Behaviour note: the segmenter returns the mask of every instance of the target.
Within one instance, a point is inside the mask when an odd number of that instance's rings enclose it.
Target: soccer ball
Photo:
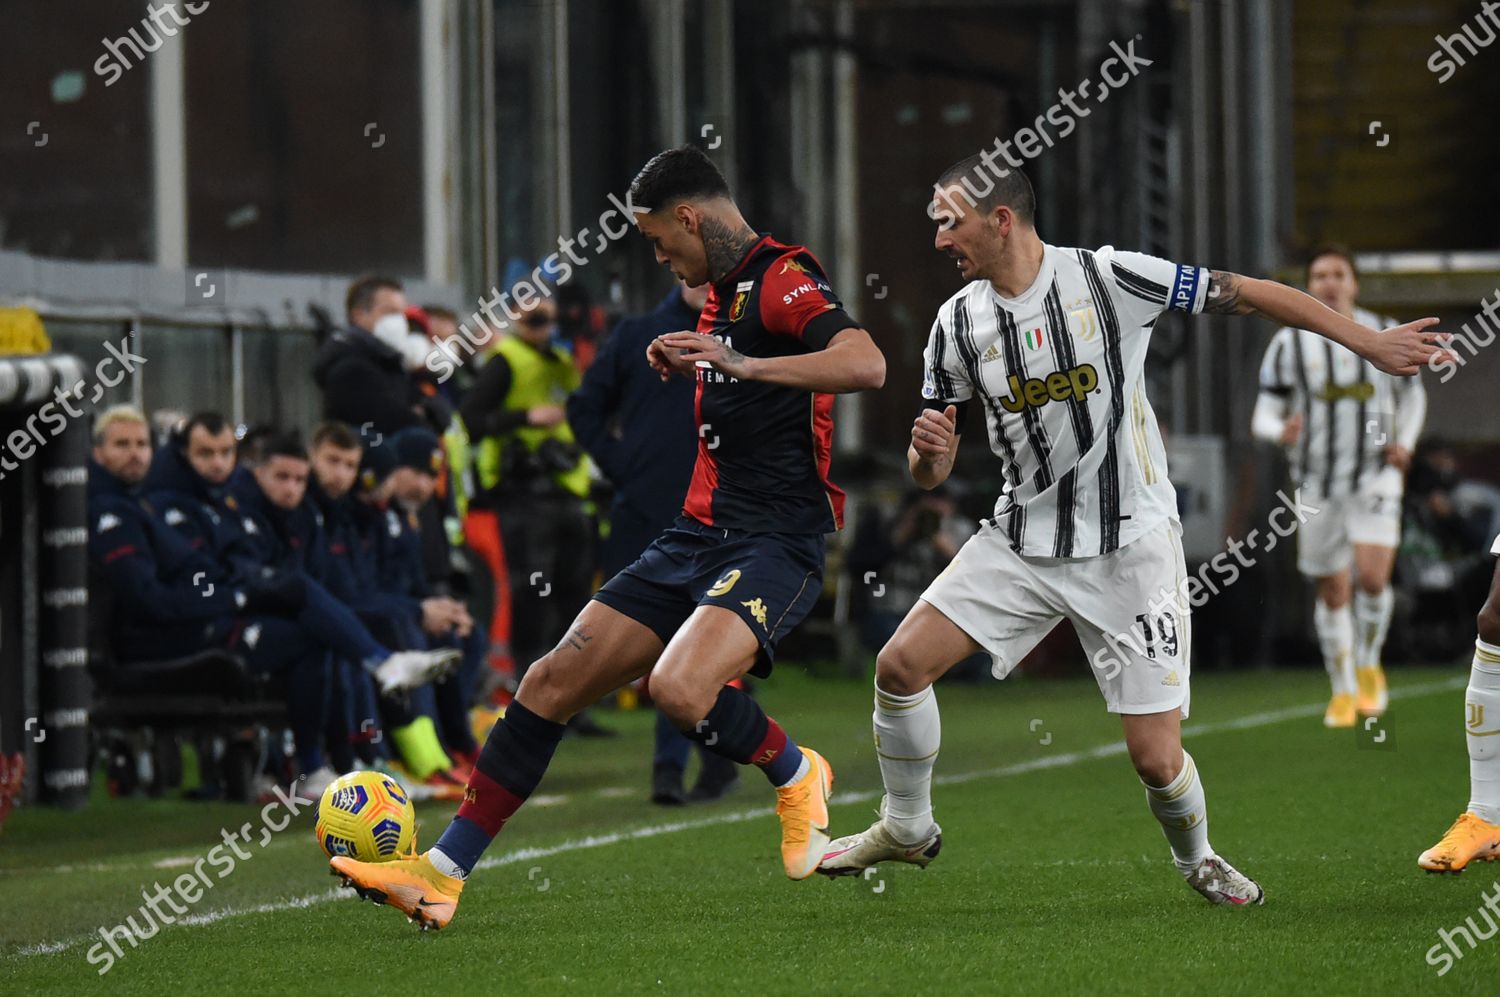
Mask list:
[[[415,833],[414,810],[407,793],[395,780],[378,771],[354,771],[333,781],[325,790],[318,805],[314,834],[325,853],[331,857],[344,856],[367,862],[389,861],[412,850]]]

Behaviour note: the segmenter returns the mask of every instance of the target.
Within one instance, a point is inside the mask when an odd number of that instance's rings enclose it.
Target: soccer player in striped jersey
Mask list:
[[[1287,448],[1300,503],[1318,510],[1297,529],[1299,570],[1316,583],[1315,625],[1333,692],[1323,722],[1330,727],[1353,727],[1357,716],[1383,714],[1388,698],[1380,660],[1394,602],[1389,584],[1399,537],[1403,480],[1425,417],[1426,396],[1419,377],[1401,378],[1385,374],[1348,349],[1307,330],[1285,326],[1273,336],[1262,364],[1259,395],[1252,419],[1252,434]],[[1314,251],[1307,268],[1308,291],[1326,306],[1360,324],[1377,330],[1393,323],[1355,305],[1359,285],[1351,251],[1331,243]],[[1351,563],[1354,577],[1351,608]]]
[[[1469,805],[1438,843],[1419,855],[1418,865],[1431,872],[1461,872],[1470,861],[1500,859],[1500,563],[1497,563],[1487,600],[1477,616],[1478,634],[1466,695],[1465,732],[1470,764],[1471,786]],[[1495,537],[1490,553],[1500,555],[1500,536]]]
[[[994,674],[1003,679],[1060,620],[1069,618],[1087,653],[1109,710],[1120,714],[1128,751],[1179,871],[1211,903],[1240,905],[1263,902],[1262,888],[1217,855],[1208,840],[1204,790],[1192,758],[1182,750],[1180,724],[1188,710],[1190,637],[1185,568],[1174,494],[1143,376],[1150,331],[1163,311],[1262,315],[1321,333],[1372,359],[1380,369],[1406,375],[1443,350],[1428,318],[1379,335],[1287,286],[1114,249],[1063,249],[1043,243],[1034,226],[1034,194],[1020,169],[1000,171],[981,155],[958,162],[940,176],[929,214],[940,223],[934,246],[951,257],[968,284],[938,310],[925,355],[924,409],[914,424],[907,461],[916,484],[932,489],[953,472],[966,408],[980,407],[1006,482],[992,515],[923,595],[877,657],[874,724],[885,793],[879,820],[866,831],[832,842],[819,871],[852,875],[881,860],[928,865],[942,844],[931,806],[931,777],[941,741],[933,682],[954,664],[981,650],[991,654]]]

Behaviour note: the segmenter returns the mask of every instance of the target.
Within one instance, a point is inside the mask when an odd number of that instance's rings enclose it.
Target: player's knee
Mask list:
[[[913,695],[930,685],[931,680],[922,664],[903,646],[893,640],[885,645],[876,657],[876,686],[888,693],[899,696]]]
[[[1385,588],[1387,583],[1384,572],[1378,569],[1364,569],[1359,572],[1357,581],[1360,591],[1370,596],[1378,596]]]
[[[654,705],[679,729],[690,730],[696,723],[704,718],[713,707],[712,697],[704,695],[685,681],[669,676],[655,675],[651,680],[650,691]]]
[[[1183,763],[1183,753],[1179,745],[1163,745],[1132,749],[1131,754],[1133,764],[1140,778],[1146,785],[1159,788],[1168,786],[1180,773]]]
[[[565,683],[559,680],[560,670],[550,653],[535,661],[526,672],[516,694],[516,699],[523,702],[528,709],[540,716],[559,722],[565,722],[587,704],[574,702],[575,697]]]
[[[1493,645],[1500,645],[1500,605],[1493,601],[1488,601],[1479,612],[1477,618],[1478,637],[1486,643]]]
[[[1318,580],[1318,598],[1328,609],[1340,609],[1349,604],[1352,595],[1349,579],[1345,576],[1333,576]]]

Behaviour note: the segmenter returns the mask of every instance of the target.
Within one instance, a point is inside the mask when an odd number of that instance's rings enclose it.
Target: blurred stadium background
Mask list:
[[[123,337],[149,361],[98,400],[185,411],[217,407],[238,422],[310,429],[320,412],[310,367],[321,336],[341,320],[343,290],[354,274],[385,271],[406,280],[411,300],[442,302],[462,314],[601,215],[651,153],[687,141],[711,149],[753,225],[818,251],[847,305],[884,347],[891,369],[884,392],[839,400],[835,479],[852,492],[852,517],[895,505],[905,488],[903,456],[931,315],[956,288],[952,270],[934,251],[926,204],[937,171],[1032,122],[1121,45],[1152,61],[1027,167],[1038,187],[1040,231],[1054,245],[1118,246],[1300,284],[1303,253],[1337,238],[1359,251],[1363,305],[1405,320],[1433,313],[1454,333],[1500,291],[1500,147],[1493,130],[1500,50],[1478,51],[1444,83],[1428,65],[1440,38],[1479,29],[1469,0],[1117,0],[947,2],[932,0],[212,0],[174,37],[106,83],[107,42],[141,30],[147,5],[107,0],[0,0],[0,304],[38,314],[51,350],[91,368]],[[1152,398],[1169,437],[1192,561],[1204,562],[1263,519],[1286,475],[1279,456],[1249,440],[1249,416],[1270,324],[1168,314],[1155,332]],[[0,481],[0,750],[29,757],[26,798],[78,803],[88,787],[40,778],[80,764],[82,714],[59,720],[55,736],[37,744],[25,720],[88,708],[80,648],[88,607],[66,598],[49,484],[36,461]],[[1197,670],[1318,665],[1307,589],[1286,545],[1208,603],[1195,626]],[[1493,536],[1500,513],[1500,353],[1482,351],[1448,383],[1426,375],[1431,401],[1423,445],[1448,451],[1466,485],[1460,508]],[[1456,583],[1423,587],[1418,576],[1449,553],[1404,549],[1390,661],[1455,660],[1471,640],[1475,599]],[[651,307],[669,282],[633,233],[578,267],[572,282],[611,318]],[[848,620],[860,607],[859,578],[831,573],[824,604],[788,653],[823,668],[860,672],[872,661]],[[43,346],[10,311],[0,371],[1,405],[24,393],[24,354]],[[994,500],[999,471],[973,439],[962,466],[964,512],[977,519]],[[1031,670],[1080,674],[1081,656],[1065,638],[1040,648]],[[1411,617],[1420,604],[1443,632],[1419,633]],[[0,408],[7,434],[27,410]]]

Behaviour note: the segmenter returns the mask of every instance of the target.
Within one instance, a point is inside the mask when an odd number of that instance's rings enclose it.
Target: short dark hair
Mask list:
[[[1317,245],[1307,257],[1304,278],[1310,280],[1311,266],[1319,259],[1326,256],[1336,256],[1345,260],[1354,276],[1358,278],[1358,270],[1353,251],[1347,244],[1336,241],[1327,241]]]
[[[631,183],[628,194],[629,203],[652,212],[668,206],[671,202],[722,197],[732,198],[727,182],[713,161],[698,147],[685,145],[658,153],[644,165]]]
[[[210,436],[216,436],[233,427],[223,415],[214,411],[200,411],[190,416],[182,425],[175,435],[178,444],[185,449],[188,443],[192,431],[196,428],[200,428]]]
[[[398,291],[404,291],[403,285],[396,279],[388,276],[371,274],[358,277],[350,284],[346,294],[346,316],[351,316],[354,310],[367,310],[373,306],[376,293],[383,289]]]
[[[294,432],[268,428],[255,439],[249,461],[255,465],[263,465],[275,457],[287,457],[303,461],[308,461],[307,451],[298,435]]]
[[[422,310],[431,318],[437,318],[456,323],[459,321],[457,313],[453,310],[445,306],[432,304],[422,306]]]
[[[329,445],[341,450],[362,450],[362,446],[359,438],[351,427],[345,423],[337,421],[328,421],[316,426],[311,438],[311,448],[315,449],[324,445]]]
[[[1035,193],[1029,178],[1019,167],[1001,166],[996,173],[993,156],[987,160],[982,154],[977,153],[953,163],[940,175],[936,183],[937,190],[958,185],[964,193],[964,199],[987,215],[1000,205],[1008,206],[1019,220],[1029,225],[1034,224],[1036,207]]]

